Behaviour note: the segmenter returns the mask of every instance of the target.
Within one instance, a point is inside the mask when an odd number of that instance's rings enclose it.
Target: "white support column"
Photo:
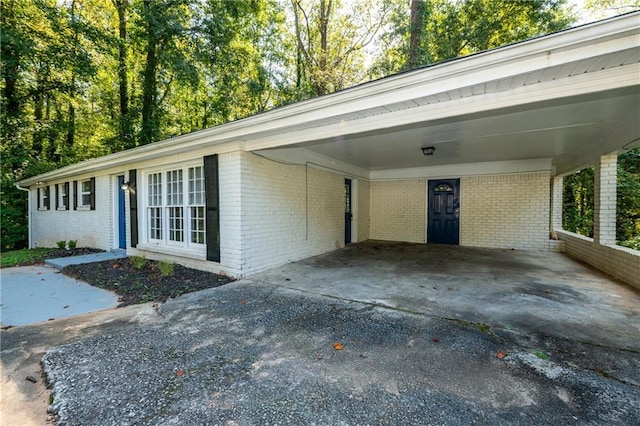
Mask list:
[[[562,229],[562,216],[563,194],[563,177],[558,176],[552,178],[551,185],[551,196],[550,227],[550,231],[553,236],[554,230],[558,229]]]
[[[604,245],[615,244],[616,238],[616,202],[617,180],[617,154],[602,155],[596,164],[595,170],[594,189],[594,239],[595,243]]]

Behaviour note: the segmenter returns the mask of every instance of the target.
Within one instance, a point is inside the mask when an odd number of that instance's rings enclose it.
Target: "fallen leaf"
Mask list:
[[[498,359],[502,359],[506,357],[507,355],[507,353],[503,351],[497,351],[495,355]]]
[[[184,370],[178,370],[176,373],[177,376],[180,377],[184,376],[185,374]]]
[[[440,342],[438,337],[432,337],[431,341],[435,343],[439,343]]]
[[[246,304],[246,300],[245,299],[241,299],[243,300],[240,300],[240,304],[242,305]]]
[[[63,309],[69,308],[69,305],[65,305],[64,307],[63,305]]]
[[[124,302],[125,298],[122,296],[121,295],[118,299],[118,302]]]
[[[341,343],[337,342],[333,344],[333,348],[336,350],[341,350],[343,349],[343,345]]]
[[[120,265],[118,263],[114,263],[112,266],[112,268],[116,269],[119,268]]]

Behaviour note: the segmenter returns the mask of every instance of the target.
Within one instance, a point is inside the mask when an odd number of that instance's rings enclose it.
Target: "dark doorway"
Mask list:
[[[351,243],[352,227],[352,181],[349,179],[345,179],[345,244]]]
[[[125,194],[126,191],[122,189],[122,187],[125,181],[125,176],[117,176],[117,200],[118,198],[117,207],[118,233],[118,247],[121,249],[126,249],[126,217]]]
[[[448,179],[442,180],[429,181],[428,186],[428,214],[427,243],[459,245],[459,193],[460,179]]]

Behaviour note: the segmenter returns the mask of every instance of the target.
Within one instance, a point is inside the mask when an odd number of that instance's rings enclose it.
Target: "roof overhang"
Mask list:
[[[131,164],[141,161],[187,153],[196,149],[208,148],[212,154],[238,150],[259,151],[265,155],[287,158],[287,149],[295,148],[371,171],[485,162],[551,159],[558,175],[575,170],[595,160],[599,155],[638,146],[640,106],[640,11],[474,55],[395,75],[328,95],[297,103],[223,125],[76,164],[21,181],[21,185],[28,186],[44,181]],[[419,150],[424,146],[435,146],[435,155],[426,157]]]

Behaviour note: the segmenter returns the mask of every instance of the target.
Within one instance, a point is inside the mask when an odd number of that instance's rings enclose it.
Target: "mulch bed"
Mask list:
[[[84,281],[94,286],[112,291],[119,295],[120,306],[144,303],[152,301],[163,302],[172,297],[191,292],[219,286],[234,281],[232,278],[211,273],[192,269],[175,264],[171,275],[162,275],[158,267],[159,262],[147,261],[145,266],[137,269],[129,258],[121,259],[87,264],[67,266],[63,269],[63,273],[74,278]]]

